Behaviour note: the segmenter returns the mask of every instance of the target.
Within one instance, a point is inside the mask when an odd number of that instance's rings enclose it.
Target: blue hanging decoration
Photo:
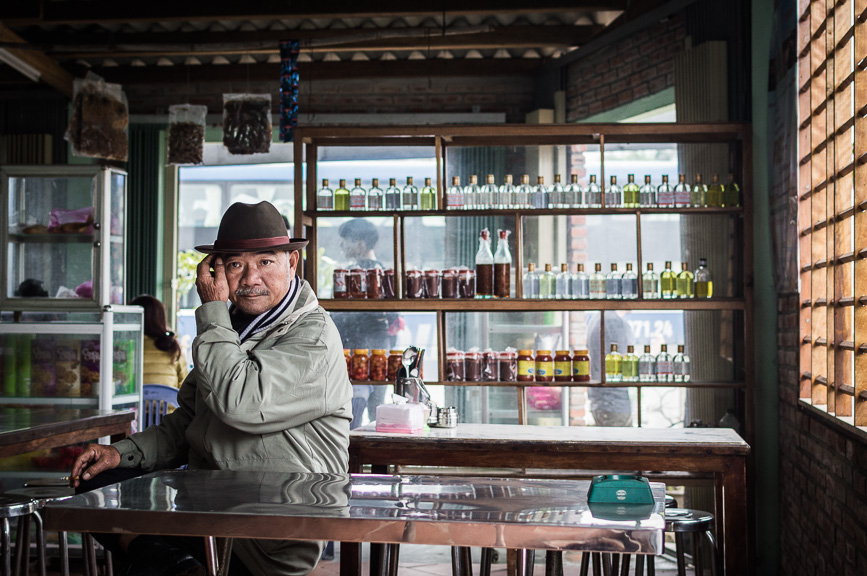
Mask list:
[[[294,132],[297,125],[298,107],[298,94],[299,74],[297,64],[299,52],[299,41],[295,40],[280,41],[280,55],[281,59],[280,78],[280,128],[279,132],[281,142],[292,142],[294,138]]]

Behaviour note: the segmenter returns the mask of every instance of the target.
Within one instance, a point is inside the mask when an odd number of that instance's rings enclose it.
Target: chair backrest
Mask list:
[[[162,417],[167,414],[170,406],[174,408],[178,406],[177,399],[178,389],[173,387],[161,384],[143,384],[143,408],[144,412],[143,417],[144,428],[153,425],[159,424]]]

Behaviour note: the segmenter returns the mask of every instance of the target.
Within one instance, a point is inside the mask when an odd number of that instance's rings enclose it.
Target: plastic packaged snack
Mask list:
[[[224,94],[223,125],[223,143],[231,154],[244,155],[269,152],[272,136],[271,111],[271,94]]]
[[[198,105],[183,104],[170,106],[168,113],[169,117],[167,155],[167,163],[177,165],[203,165],[203,154],[205,139],[205,123],[207,111],[207,107]]]
[[[99,75],[88,72],[85,79],[74,79],[72,111],[66,135],[66,139],[71,143],[73,155],[100,158],[111,160],[126,161],[128,156],[128,138],[127,131],[129,119],[127,100],[120,85],[105,82]]]

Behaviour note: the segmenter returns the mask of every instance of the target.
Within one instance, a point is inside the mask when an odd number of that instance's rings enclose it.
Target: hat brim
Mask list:
[[[310,241],[304,238],[287,238],[288,242],[284,244],[279,244],[260,248],[238,247],[232,245],[215,247],[215,245],[200,245],[195,247],[196,251],[207,254],[235,254],[255,252],[280,251],[295,251],[305,247]]]

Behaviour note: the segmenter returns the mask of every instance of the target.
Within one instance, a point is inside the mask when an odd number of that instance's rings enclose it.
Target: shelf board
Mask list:
[[[520,311],[560,311],[607,310],[744,310],[744,298],[674,299],[595,300],[483,299],[425,299],[383,299],[379,300],[357,299],[322,299],[319,303],[328,311],[396,311],[497,312]]]
[[[96,239],[93,233],[45,233],[35,234],[9,233],[9,241],[16,243],[38,243],[53,244],[76,243],[91,243]]]
[[[311,218],[390,217],[397,215],[407,217],[440,216],[514,216],[518,214],[525,216],[542,216],[546,215],[565,216],[581,215],[650,214],[735,214],[744,212],[742,207],[669,208],[657,208],[645,207],[643,208],[579,208],[557,209],[484,209],[462,210],[384,210],[374,211],[370,210],[342,211],[305,211],[304,215]]]
[[[519,382],[485,381],[474,382],[460,381],[431,381],[425,380],[425,386],[451,386],[508,387],[590,387],[598,388],[600,387],[615,388],[648,387],[677,387],[700,388],[720,388],[743,389],[746,384],[742,381],[700,381],[692,380],[685,382],[609,382],[603,383],[599,381],[579,382]],[[352,385],[392,385],[391,381],[369,381],[351,380]]]

